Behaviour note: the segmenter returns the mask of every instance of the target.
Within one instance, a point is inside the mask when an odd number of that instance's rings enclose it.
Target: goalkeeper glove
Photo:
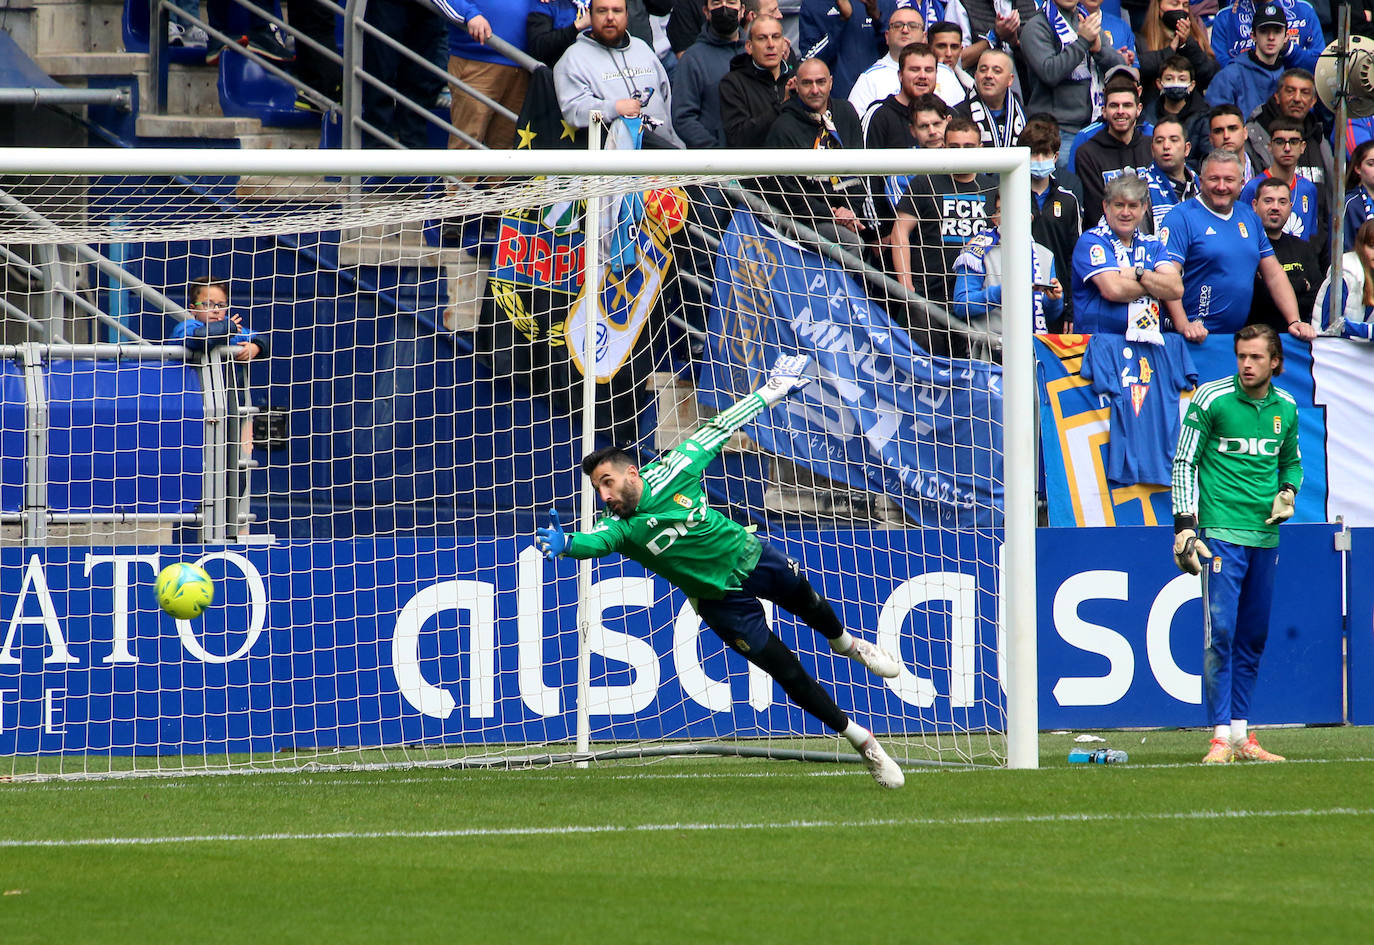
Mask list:
[[[805,374],[810,360],[807,355],[785,355],[777,359],[770,370],[768,380],[758,392],[771,408],[793,393],[802,389],[813,380]]]
[[[1277,524],[1291,518],[1295,510],[1295,488],[1290,484],[1285,484],[1280,488],[1273,501],[1270,517],[1266,519],[1266,524]]]
[[[1200,559],[1212,557],[1212,553],[1196,534],[1196,518],[1191,515],[1175,516],[1175,533],[1173,549],[1176,566],[1185,573],[1196,575],[1200,574],[1203,566]]]
[[[567,536],[561,525],[556,509],[549,509],[550,523],[548,527],[537,527],[535,544],[539,551],[547,558],[551,559],[562,555],[566,550],[568,542]]]

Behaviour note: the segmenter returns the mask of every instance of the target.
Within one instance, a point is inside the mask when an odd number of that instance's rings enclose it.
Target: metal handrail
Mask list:
[[[78,89],[27,87],[0,87],[0,106],[20,106],[29,105],[33,107],[69,105],[109,105],[121,108],[126,111],[131,108],[131,96],[128,87],[109,89]]]

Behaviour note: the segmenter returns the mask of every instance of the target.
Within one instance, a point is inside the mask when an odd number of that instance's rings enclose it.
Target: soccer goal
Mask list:
[[[589,529],[600,510],[578,464],[592,450],[615,443],[650,463],[762,383],[776,355],[806,353],[816,380],[800,394],[734,431],[704,474],[709,502],[798,561],[853,634],[901,656],[898,678],[871,678],[784,610],[770,612],[771,626],[823,686],[903,764],[1037,765],[1033,313],[1028,161],[1024,151],[667,152],[609,148],[587,151],[333,152],[6,149],[0,152],[0,237],[7,274],[0,356],[0,754],[11,779],[407,765],[514,766],[722,754],[845,762],[853,752],[705,628],[683,593],[629,559],[543,560],[531,539],[553,508],[571,528]],[[163,566],[184,560],[209,571],[217,597],[203,617],[178,621],[158,609],[152,586]],[[892,277],[889,201],[918,185],[945,208],[946,223],[911,228],[909,281]],[[982,240],[983,278],[1001,277],[1001,305],[977,304],[951,263],[991,221],[1000,195],[1000,240]],[[824,195],[856,196],[852,221]],[[942,190],[951,173],[982,183]]]

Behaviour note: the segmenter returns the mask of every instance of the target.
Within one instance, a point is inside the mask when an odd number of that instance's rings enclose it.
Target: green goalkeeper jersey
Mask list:
[[[1194,514],[1204,533],[1232,543],[1256,547],[1277,547],[1279,526],[1264,523],[1271,515],[1274,496],[1283,483],[1300,489],[1303,475],[1298,440],[1297,406],[1291,395],[1272,384],[1266,397],[1257,401],[1244,393],[1238,375],[1199,385],[1184,418],[1172,468],[1172,500],[1175,515]]]
[[[717,599],[740,587],[741,578],[751,573],[761,554],[761,545],[751,531],[709,507],[700,478],[704,469],[715,459],[731,435],[768,406],[757,392],[746,397],[700,426],[689,439],[640,471],[644,489],[635,511],[626,518],[605,510],[591,531],[569,533],[565,555],[580,559],[600,557],[616,550],[670,581],[691,598]]]

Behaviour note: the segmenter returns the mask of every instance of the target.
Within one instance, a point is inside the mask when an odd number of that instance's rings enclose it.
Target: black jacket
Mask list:
[[[1154,162],[1150,140],[1137,125],[1129,142],[1123,143],[1111,135],[1109,128],[1105,126],[1080,146],[1075,157],[1076,174],[1081,182],[1083,197],[1083,225],[1085,230],[1096,224],[1102,215],[1101,206],[1107,179],[1126,169],[1146,169]]]
[[[730,61],[730,70],[719,84],[720,116],[725,136],[726,146],[732,148],[755,148],[762,147],[772,125],[782,110],[786,82],[793,76],[793,69],[784,60],[777,80],[768,71],[758,68],[747,53],[741,53]]]
[[[853,106],[845,99],[831,97],[829,108],[838,142],[826,132],[797,96],[787,100],[764,140],[764,147],[788,149],[842,148],[863,149],[861,123]],[[776,177],[776,192],[769,195],[770,202],[798,220],[833,221],[833,206],[845,205],[862,220],[866,220],[867,185],[863,177],[818,177]]]
[[[917,146],[917,142],[911,131],[910,107],[899,102],[896,93],[869,107],[864,125],[865,131],[865,148],[908,148]]]
[[[1311,242],[1289,234],[1280,234],[1278,238],[1270,237],[1276,258],[1283,268],[1297,298],[1299,316],[1302,321],[1311,322],[1318,288],[1324,277],[1315,246]],[[1282,338],[1287,332],[1287,323],[1278,310],[1262,277],[1256,273],[1251,309],[1247,324],[1269,324]]]
[[[1031,231],[1033,240],[1049,249],[1055,260],[1056,275],[1064,288],[1062,322],[1048,326],[1051,331],[1060,330],[1063,324],[1072,324],[1072,294],[1070,290],[1073,252],[1081,232],[1079,204],[1074,194],[1051,177],[1043,202],[1037,202],[1035,195],[1031,195],[1032,218]]]

